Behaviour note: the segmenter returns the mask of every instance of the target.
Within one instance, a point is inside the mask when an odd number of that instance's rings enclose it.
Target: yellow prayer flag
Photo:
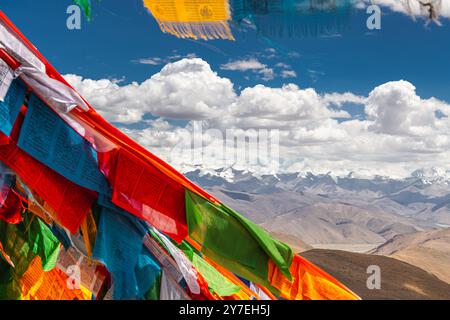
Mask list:
[[[196,39],[200,38],[205,40],[216,39],[223,39],[234,40],[228,22],[230,19],[230,12],[229,5],[227,0],[144,0],[144,6],[149,9],[151,13],[157,21],[162,31],[171,34],[180,38],[191,38]]]

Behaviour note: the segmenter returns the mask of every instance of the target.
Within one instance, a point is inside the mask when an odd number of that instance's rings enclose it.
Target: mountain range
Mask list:
[[[221,200],[273,233],[313,245],[326,244],[345,244],[349,245],[370,244],[377,246],[399,235],[443,228],[450,226],[450,172],[435,168],[414,171],[409,177],[398,179],[378,176],[374,177],[358,177],[353,173],[340,177],[332,174],[294,173],[283,173],[275,175],[256,175],[250,172],[231,169],[211,171],[197,170],[189,172],[185,175]]]
[[[249,172],[230,169],[213,171],[198,170],[187,173],[187,177],[201,186],[218,198],[265,228],[272,236],[288,244],[295,250],[343,282],[364,299],[449,299],[450,277],[450,203],[450,172],[434,168],[426,170],[416,170],[408,177],[400,179],[385,177],[358,177],[352,174],[342,177],[331,174],[297,173],[259,176]],[[366,270],[371,264],[381,267],[383,283],[381,290],[368,290],[366,284],[367,274]]]

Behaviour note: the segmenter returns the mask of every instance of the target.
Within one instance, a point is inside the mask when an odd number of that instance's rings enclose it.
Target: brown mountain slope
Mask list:
[[[313,247],[302,240],[295,236],[278,232],[269,232],[271,236],[287,244],[296,252],[302,252],[313,249]]]
[[[372,253],[382,255],[389,256],[406,262],[421,268],[435,275],[445,282],[450,283],[450,229],[445,229],[441,230],[436,230],[399,235],[390,240],[373,251]]]
[[[403,300],[412,299],[416,300],[429,299],[441,299],[450,300],[450,285],[439,279],[433,275],[419,268],[393,258],[376,255],[363,254],[334,250],[325,250],[316,249],[301,253],[301,255],[317,265],[346,285],[363,299],[386,299]],[[367,288],[366,283],[368,277],[367,268],[372,265],[376,265],[380,267],[381,271],[381,290],[371,290]]]

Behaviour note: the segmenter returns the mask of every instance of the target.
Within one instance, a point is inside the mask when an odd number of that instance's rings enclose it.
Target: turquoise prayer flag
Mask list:
[[[16,119],[25,100],[26,88],[25,84],[19,79],[15,79],[11,84],[5,97],[4,101],[0,101],[0,131],[9,136],[11,133],[13,125]]]
[[[19,137],[18,146],[34,158],[47,166],[71,181],[85,188],[104,194],[111,194],[111,190],[105,176],[103,175],[98,166],[97,154],[90,143],[81,136],[40,99],[36,95],[32,94],[29,101],[28,107]]]
[[[98,227],[98,231],[93,254],[94,258],[105,264],[106,268],[111,272],[114,286],[114,299],[120,300],[129,299],[142,299],[152,286],[157,279],[161,271],[159,266],[153,257],[144,246],[143,241],[144,234],[138,229],[130,219],[135,219],[131,216],[128,218],[113,210],[102,206],[100,214],[100,219]]]

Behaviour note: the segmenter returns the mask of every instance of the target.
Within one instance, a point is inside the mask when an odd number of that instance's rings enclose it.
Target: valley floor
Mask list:
[[[341,250],[349,252],[362,253],[367,253],[375,249],[384,243],[371,244],[367,244],[363,243],[365,244],[311,244],[312,247],[316,249],[324,249],[337,250]]]

